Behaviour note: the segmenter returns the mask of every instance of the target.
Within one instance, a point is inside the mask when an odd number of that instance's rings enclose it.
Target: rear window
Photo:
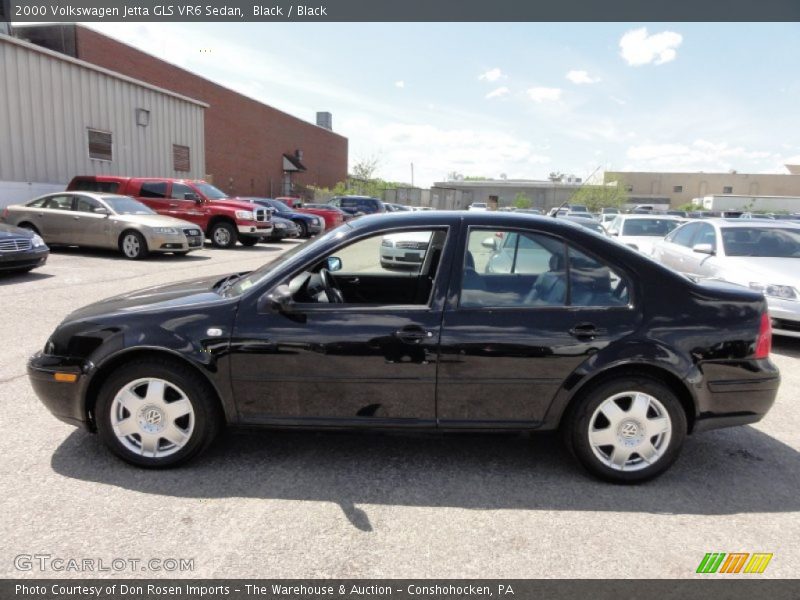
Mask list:
[[[76,191],[84,191],[106,193],[117,193],[120,187],[118,182],[100,181],[88,179],[89,180],[77,180],[70,188]]]
[[[624,221],[622,233],[623,236],[643,236],[664,237],[681,223],[675,220],[659,219],[655,218],[653,219],[629,219]]]

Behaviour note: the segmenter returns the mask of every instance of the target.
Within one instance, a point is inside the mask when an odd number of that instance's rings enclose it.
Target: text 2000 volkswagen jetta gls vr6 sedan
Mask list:
[[[39,397],[57,417],[97,432],[112,451],[126,461],[146,467],[165,467],[184,462],[208,446],[222,425],[512,430],[562,430],[569,448],[588,471],[608,480],[631,482],[657,476],[675,460],[688,432],[758,421],[771,408],[780,378],[769,358],[771,332],[762,294],[726,284],[699,284],[589,230],[560,219],[482,212],[418,212],[365,217],[291,250],[256,271],[149,288],[90,305],[69,315],[29,364],[29,376]],[[428,236],[427,249],[416,269],[400,271],[382,269],[380,247],[385,235],[412,233]]]

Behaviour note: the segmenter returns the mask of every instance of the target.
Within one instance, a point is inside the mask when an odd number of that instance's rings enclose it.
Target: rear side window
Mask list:
[[[72,204],[72,196],[54,196],[46,199],[44,207],[45,208],[63,210],[71,210]]]
[[[629,303],[630,297],[629,287],[624,277],[608,266],[570,246],[569,251],[570,279],[570,305],[590,307],[625,306]]]
[[[71,188],[77,191],[84,191],[104,193],[117,193],[119,189],[119,182],[113,182],[90,180],[84,180],[82,179],[75,182]]]
[[[139,195],[140,197],[157,198],[165,198],[167,195],[167,182],[143,182]]]

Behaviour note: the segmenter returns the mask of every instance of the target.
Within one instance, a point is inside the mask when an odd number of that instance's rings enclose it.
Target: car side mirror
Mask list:
[[[498,250],[498,243],[497,239],[492,237],[482,240],[481,245],[485,248],[490,249],[495,251]]]
[[[342,262],[339,257],[331,256],[326,259],[326,268],[329,272],[333,272],[341,270],[342,266]]]
[[[609,234],[611,236],[619,237],[619,232],[617,231],[610,231]]]
[[[712,244],[708,243],[701,243],[695,244],[692,248],[694,252],[711,255],[715,254]]]
[[[257,304],[257,309],[260,314],[272,312],[284,313],[291,312],[293,303],[291,291],[288,285],[279,285],[271,291],[261,296]]]
[[[96,214],[103,215],[107,217],[110,215],[110,210],[104,207],[96,207],[93,212]]]

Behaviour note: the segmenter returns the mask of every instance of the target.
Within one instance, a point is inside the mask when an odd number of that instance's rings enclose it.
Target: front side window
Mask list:
[[[686,247],[690,247],[695,234],[700,225],[699,223],[689,223],[684,226],[677,229],[667,237],[667,241]]]
[[[173,183],[171,193],[170,195],[172,199],[186,200],[189,194],[191,199],[197,196],[193,189],[188,186],[184,184],[178,183]]]
[[[103,207],[100,203],[93,199],[85,196],[81,196],[76,199],[75,210],[78,212],[91,213],[95,212],[95,209]]]
[[[699,226],[697,235],[695,237],[692,243],[693,246],[699,244],[710,244],[713,251],[716,251],[716,233],[714,227],[708,223],[704,223]]]

